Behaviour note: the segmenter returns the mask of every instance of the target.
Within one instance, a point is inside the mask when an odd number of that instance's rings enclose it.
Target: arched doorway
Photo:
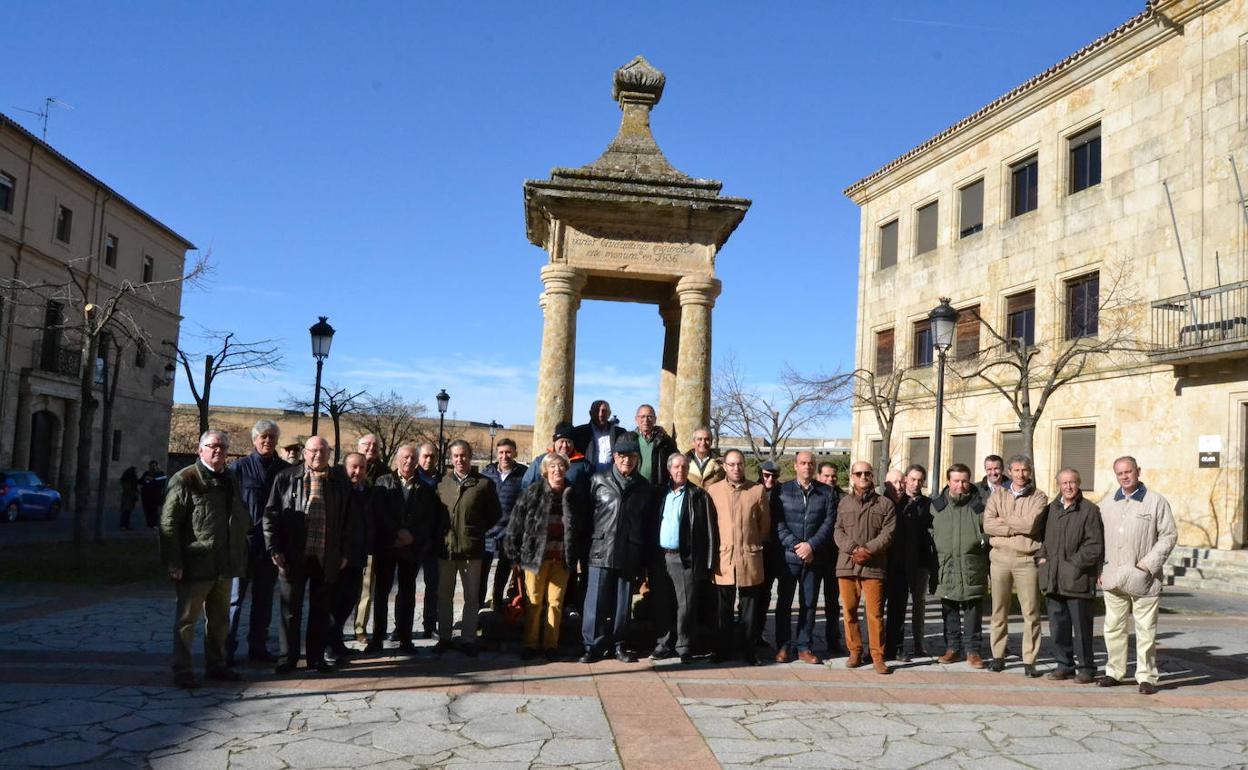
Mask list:
[[[60,421],[55,414],[47,410],[33,412],[31,419],[29,469],[34,472],[46,483],[53,484],[54,453],[56,438],[60,432]]]

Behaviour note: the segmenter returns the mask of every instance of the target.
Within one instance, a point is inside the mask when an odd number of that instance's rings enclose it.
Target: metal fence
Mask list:
[[[1175,296],[1153,302],[1151,307],[1152,341],[1155,352],[1160,353],[1242,340],[1248,342],[1248,280],[1215,288]]]

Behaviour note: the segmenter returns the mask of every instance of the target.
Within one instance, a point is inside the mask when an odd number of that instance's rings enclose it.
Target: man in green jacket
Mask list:
[[[947,489],[932,502],[933,516],[933,535],[939,563],[939,585],[936,593],[940,596],[946,651],[937,660],[943,664],[955,663],[965,653],[968,664],[974,668],[985,668],[982,656],[982,633],[983,603],[988,591],[989,566],[987,545],[982,528],[983,501],[978,487],[972,483],[970,467],[956,462],[946,471]]]
[[[484,534],[501,519],[501,508],[493,483],[471,467],[472,448],[465,440],[455,440],[448,447],[453,472],[444,476],[437,486],[437,508],[439,573],[438,582],[438,640],[434,652],[442,652],[450,647],[453,624],[453,603],[457,575],[463,590],[464,606],[461,624],[461,651],[470,657],[477,655],[476,638],[481,566],[485,553]]]
[[[233,579],[247,575],[249,516],[234,478],[225,470],[229,438],[222,430],[208,430],[200,438],[197,462],[170,477],[161,517],[159,540],[161,559],[175,586],[177,601],[174,631],[174,684],[179,687],[193,688],[199,685],[192,668],[191,649],[195,626],[201,614],[206,616],[204,647],[207,680],[238,681],[243,677],[227,666],[226,645],[230,596]]]

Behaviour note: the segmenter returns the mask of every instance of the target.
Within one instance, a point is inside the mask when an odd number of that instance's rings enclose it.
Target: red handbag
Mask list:
[[[506,625],[513,626],[518,625],[523,622],[526,606],[526,600],[524,594],[524,584],[520,567],[512,567],[512,577],[517,588],[516,593],[503,608],[503,620]]]

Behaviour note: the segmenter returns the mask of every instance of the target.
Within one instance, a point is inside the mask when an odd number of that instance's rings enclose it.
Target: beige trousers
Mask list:
[[[373,557],[369,554],[363,573],[361,594],[356,609],[354,623],[354,630],[357,637],[367,633],[367,627],[372,614]]]
[[[1156,663],[1155,638],[1160,596],[1133,597],[1111,589],[1103,593],[1106,611],[1103,634],[1107,651],[1106,675],[1120,681],[1126,677],[1129,640],[1127,617],[1132,616],[1134,620],[1136,643],[1136,682],[1158,684],[1159,674]]]
[[[1036,664],[1041,638],[1041,596],[1038,583],[1038,574],[1034,559],[1031,555],[1021,555],[994,549],[990,551],[990,572],[992,603],[990,630],[991,651],[994,658],[1005,658],[1008,648],[1008,624],[1012,592],[1017,593],[1024,622],[1021,657],[1025,664]]]

